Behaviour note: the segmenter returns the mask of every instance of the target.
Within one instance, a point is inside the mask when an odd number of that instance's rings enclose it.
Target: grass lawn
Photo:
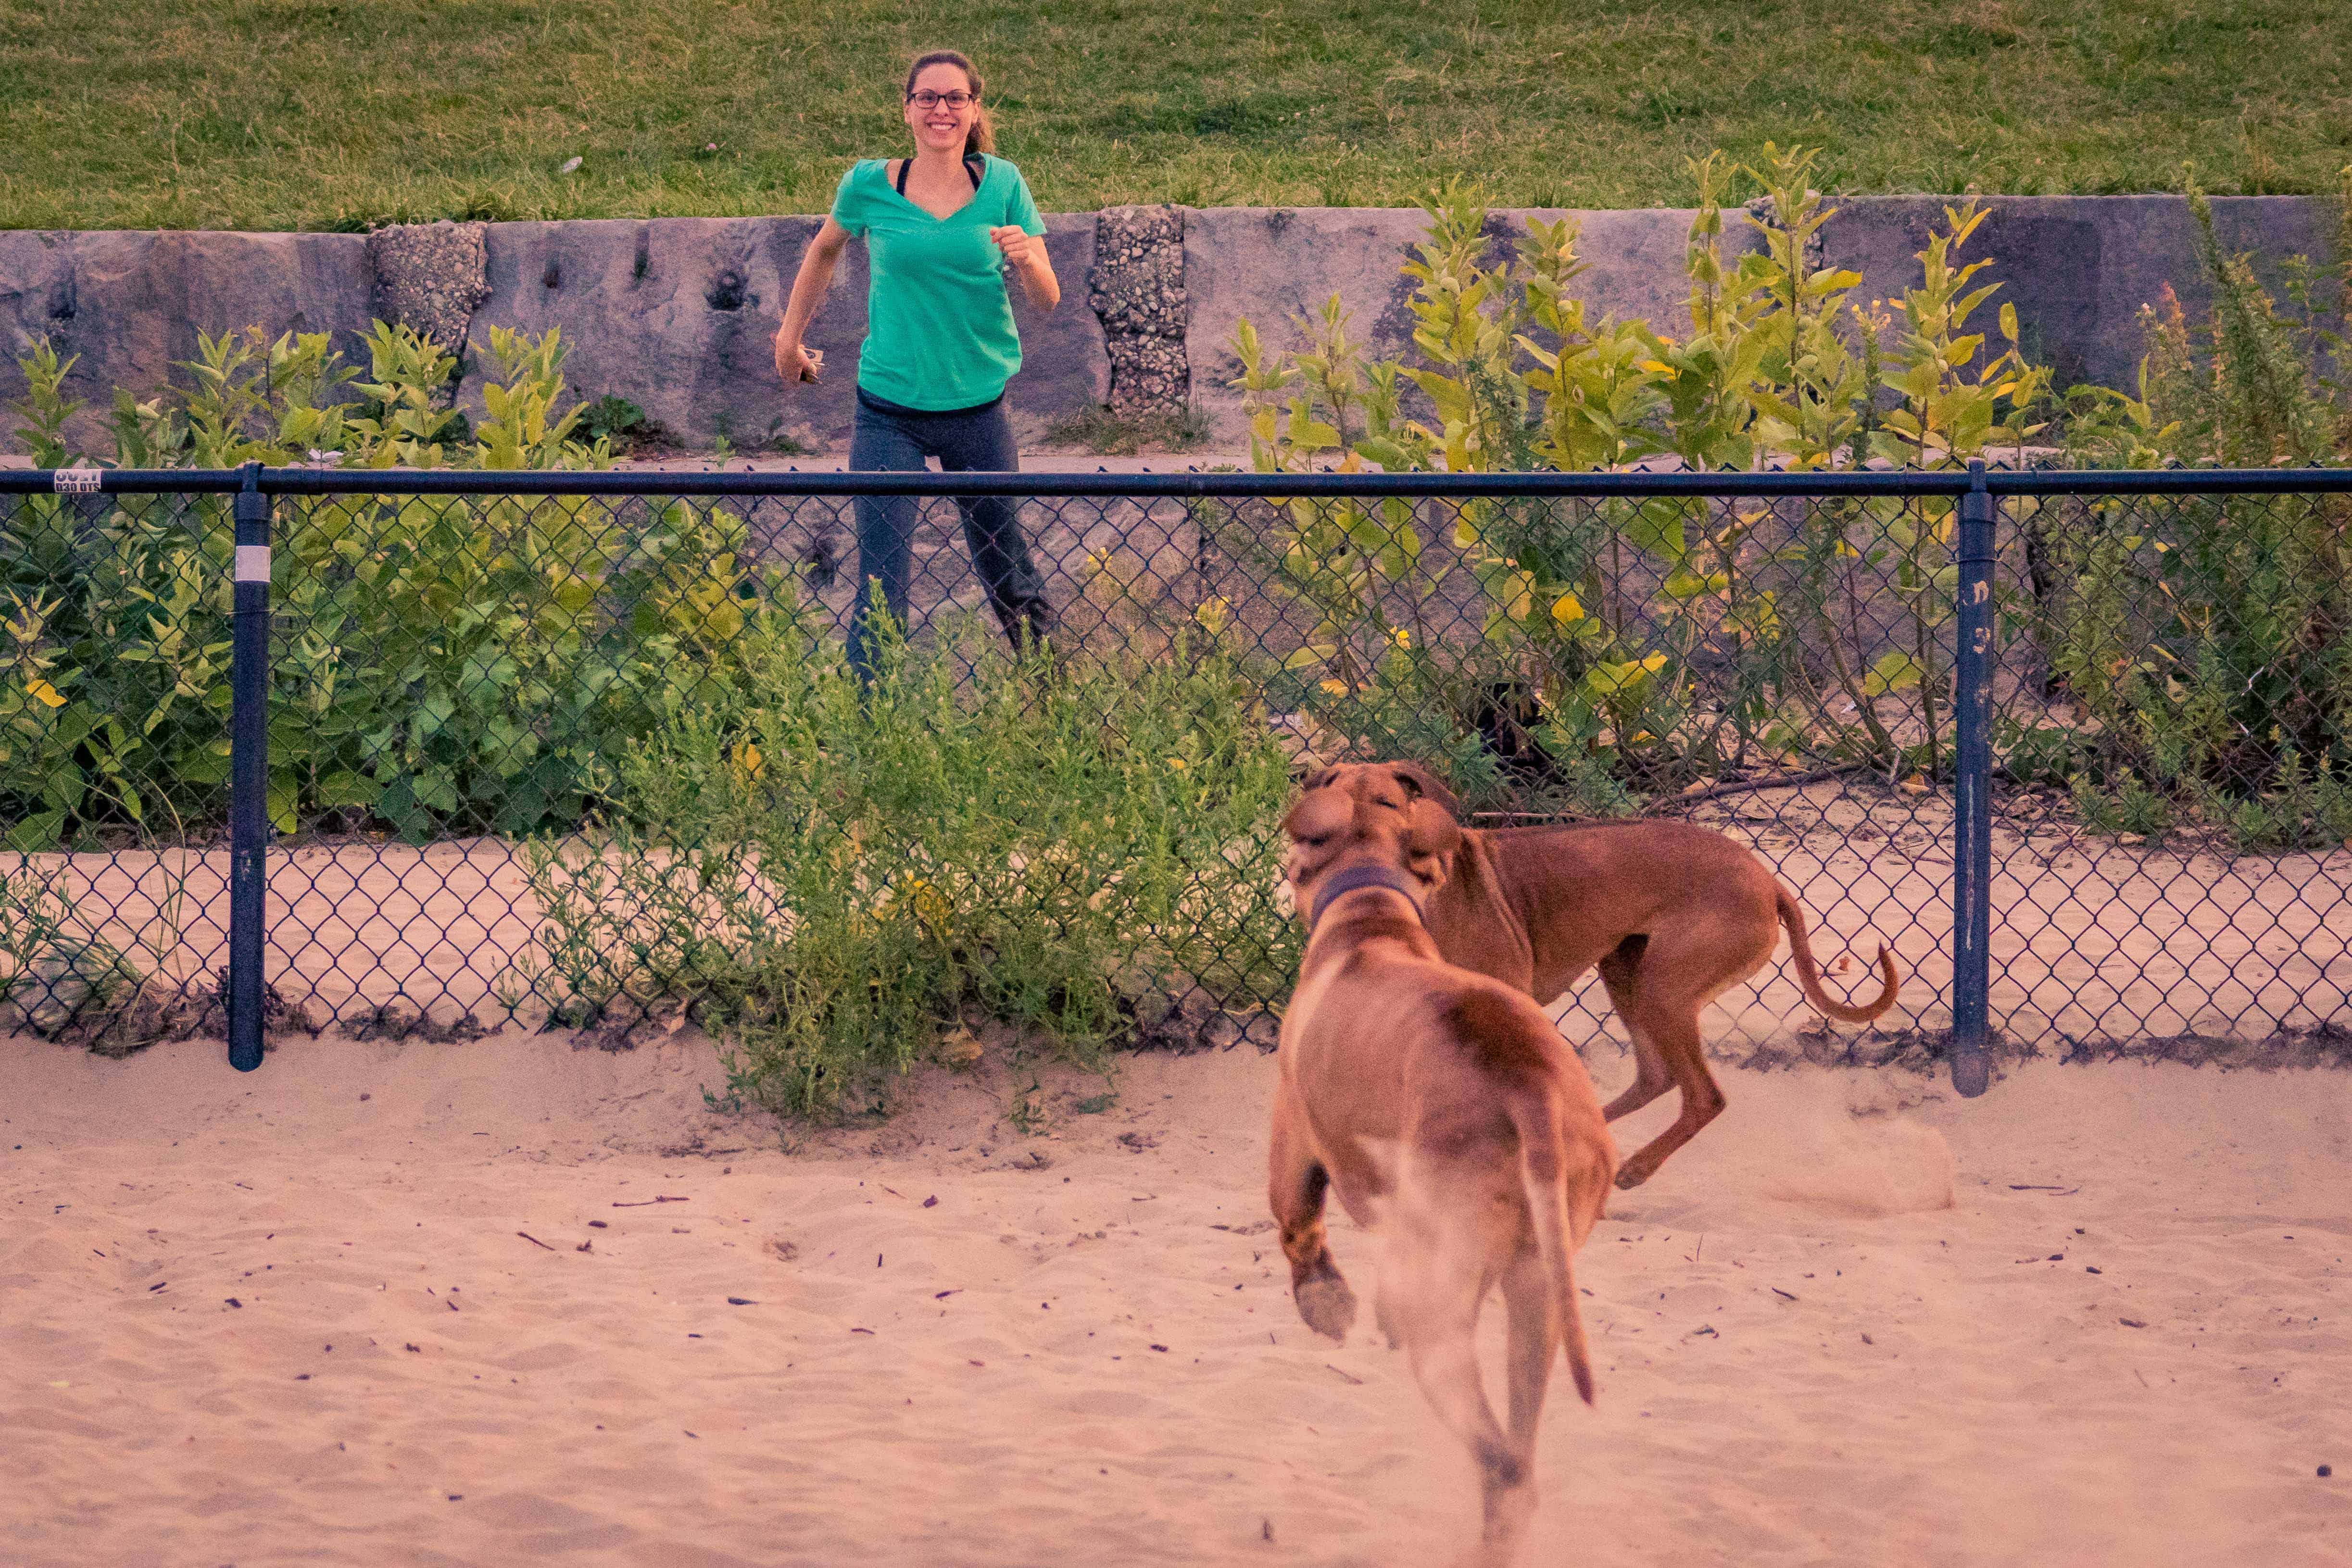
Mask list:
[[[898,150],[897,74],[914,49],[950,44],[979,58],[1013,155],[1048,209],[1124,203],[1407,204],[1437,176],[1466,171],[1501,204],[1648,205],[1690,198],[1685,159],[1713,147],[1749,155],[1768,139],[1823,146],[1829,183],[1851,192],[2110,193],[2178,188],[2185,159],[2215,192],[2326,191],[2352,154],[2352,0],[1957,0],[1946,5],[1822,0],[937,0],[921,7],[856,0],[0,0],[0,226],[341,228],[444,216],[572,217],[821,211],[847,159]]]

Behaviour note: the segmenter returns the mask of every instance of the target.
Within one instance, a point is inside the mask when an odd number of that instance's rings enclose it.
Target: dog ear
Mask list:
[[[1338,765],[1323,768],[1310,774],[1302,780],[1299,787],[1302,793],[1312,791],[1325,788],[1332,784],[1340,769]]]
[[[1405,841],[1409,852],[1415,856],[1437,856],[1445,862],[1445,873],[1450,875],[1452,860],[1462,845],[1462,831],[1452,814],[1436,799],[1423,799],[1413,802],[1410,811],[1411,825]]]
[[[1417,762],[1404,761],[1389,765],[1392,774],[1407,789],[1409,798],[1426,798],[1436,802],[1448,813],[1457,819],[1461,813],[1460,802],[1450,789],[1431,770]]]

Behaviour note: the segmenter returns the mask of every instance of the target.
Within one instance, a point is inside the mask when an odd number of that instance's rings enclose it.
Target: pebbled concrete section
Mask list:
[[[366,236],[367,256],[373,277],[371,308],[374,319],[407,326],[462,357],[476,310],[488,296],[484,223],[441,222],[428,225],[399,225],[376,231]]]
[[[1270,347],[1297,340],[1290,318],[1313,313],[1336,291],[1353,315],[1351,330],[1371,357],[1397,357],[1411,347],[1412,284],[1400,271],[1425,231],[1426,216],[1417,209],[1217,208],[1187,210],[1184,235],[1184,262],[1194,401],[1215,417],[1221,435],[1238,436],[1241,394],[1231,386],[1242,369],[1230,346],[1237,319],[1250,319]],[[1594,316],[1643,317],[1671,334],[1685,329],[1687,210],[1657,209],[1582,212],[1580,253],[1590,267],[1579,280]],[[1500,255],[1512,253],[1530,217],[1554,221],[1570,214],[1548,210],[1497,210],[1487,223]],[[1741,225],[1727,223],[1727,250],[1741,244]]]
[[[361,235],[195,231],[0,231],[0,402],[16,400],[26,389],[16,361],[46,334],[62,356],[79,357],[68,380],[68,394],[86,402],[75,433],[85,443],[93,442],[117,387],[150,395],[175,376],[174,364],[196,358],[198,331],[215,334],[258,323],[271,333],[333,331],[339,349],[353,351],[369,319],[370,282],[365,239]]]
[[[1095,263],[1087,276],[1087,303],[1104,329],[1110,366],[1109,407],[1124,416],[1180,412],[1191,397],[1190,361],[1186,342],[1188,314],[1185,285],[1184,209],[1166,206],[1130,206],[1105,210],[1097,216]]]
[[[1990,197],[1983,202],[1990,214],[1959,258],[1992,257],[1994,263],[1976,280],[2003,285],[1969,323],[1998,339],[1998,306],[2013,302],[2028,354],[2055,366],[2060,387],[2089,380],[2125,390],[2134,386],[2146,342],[2137,316],[2142,305],[2156,305],[2169,283],[2194,321],[2210,298],[2195,250],[2193,217],[2183,196],[2147,195],[2106,197]],[[1825,265],[1860,271],[1862,298],[1892,298],[1919,281],[1916,256],[1955,197],[1865,197],[1843,202],[1825,230]],[[2323,261],[2333,254],[2334,215],[2326,200],[2305,197],[2224,197],[2212,199],[2217,235],[2226,250],[2257,252],[2266,284],[2284,306],[2277,264],[2296,254]]]
[[[868,277],[863,244],[847,247],[828,298],[811,324],[807,342],[826,354],[822,383],[785,389],[773,370],[772,340],[803,256],[822,225],[815,217],[499,224],[486,228],[488,296],[476,315],[476,339],[484,344],[489,323],[537,332],[559,327],[570,347],[565,371],[571,390],[592,400],[609,393],[630,399],[675,439],[700,446],[723,434],[741,451],[771,447],[783,436],[819,450],[846,440],[853,414],[858,347],[865,336]],[[1024,370],[1011,386],[1015,423],[1030,427],[1106,395],[1109,371],[1101,328],[1074,293],[1093,260],[1093,214],[1048,216],[1047,247],[1066,293],[1060,308],[1041,318],[1015,294],[1015,313],[1024,345]],[[467,403],[478,407],[478,376],[468,383]]]

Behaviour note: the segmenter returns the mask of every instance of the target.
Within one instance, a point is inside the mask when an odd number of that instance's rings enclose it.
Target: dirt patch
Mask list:
[[[2204,844],[2123,844],[2082,834],[2046,798],[2007,799],[1993,831],[1992,1019],[2004,1035],[2049,1057],[2179,1040],[2246,1041],[2223,1055],[2301,1061],[2315,1030],[2352,1024],[2352,852],[2232,857]],[[289,1008],[287,1027],[310,1029],[351,1019],[383,1030],[381,1008],[415,1008],[409,1032],[463,1031],[468,1015],[487,1029],[509,1018],[537,1027],[551,1012],[530,986],[542,917],[514,845],[483,838],[417,847],[371,841],[315,842],[271,852],[269,977]],[[1697,801],[1688,816],[1757,850],[1800,897],[1830,989],[1874,988],[1872,962],[1883,940],[1903,968],[1902,997],[1885,1027],[1930,1038],[1948,1028],[1952,879],[1949,799],[1835,779]],[[102,935],[123,953],[171,947],[171,962],[142,964],[166,995],[226,963],[227,907],[226,851],[131,852],[28,857],[78,911],[118,912]],[[1800,1038],[1819,1022],[1782,960],[1725,994],[1703,1026],[1729,1060],[1812,1061],[1829,1047]],[[1181,976],[1135,988],[1137,1040],[1178,1052],[1272,1041],[1272,1019],[1194,990]],[[1571,1040],[1625,1040],[1596,981],[1570,995],[1557,1015]],[[651,1013],[587,1031],[603,1050],[629,1050],[675,1027],[671,1015]]]
[[[101,1058],[122,1059],[161,1042],[227,1039],[226,970],[222,968],[208,984],[175,983],[150,978],[110,1001],[87,997],[52,1027],[42,1027],[38,1016],[0,1014],[0,1031],[31,1023],[25,1031],[64,1046],[84,1048]],[[263,996],[265,1050],[277,1039],[294,1034],[316,1037],[325,1024],[308,1005],[289,1000],[275,985],[264,984]]]

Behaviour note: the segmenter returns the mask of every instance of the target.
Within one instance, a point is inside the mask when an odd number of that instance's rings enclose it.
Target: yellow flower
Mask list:
[[[1169,767],[1173,770],[1181,771],[1188,768],[1189,764],[1185,758],[1180,756],[1171,756],[1166,759]]]

